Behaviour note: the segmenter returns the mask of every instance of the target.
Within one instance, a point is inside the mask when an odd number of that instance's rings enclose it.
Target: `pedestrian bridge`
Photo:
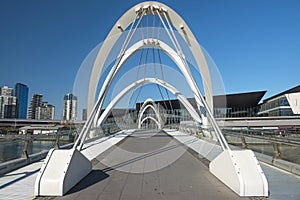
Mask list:
[[[103,199],[154,199],[166,197],[168,199],[195,199],[200,196],[206,196],[212,199],[224,197],[231,199],[242,197],[267,197],[269,189],[266,177],[254,153],[250,150],[231,150],[213,116],[213,96],[216,80],[213,76],[209,56],[203,51],[189,27],[181,17],[172,9],[162,3],[154,2],[143,2],[128,10],[116,23],[100,47],[91,71],[88,92],[88,119],[81,131],[72,149],[54,149],[50,150],[37,176],[35,184],[35,196],[63,196],[69,192],[75,195],[94,195]],[[179,100],[182,106],[180,113],[184,110],[189,120],[196,126],[200,126],[202,135],[211,140],[210,142],[187,137],[179,132],[165,129],[173,123],[183,123],[183,118],[170,121],[173,112],[171,98],[175,98]],[[124,99],[129,94],[128,106],[138,102],[144,102],[139,111],[135,108],[136,113],[124,113],[124,117],[110,117],[115,107]],[[114,124],[123,130],[111,137],[104,137],[101,130],[108,121]],[[186,90],[196,99],[196,107],[192,106],[186,97]],[[159,98],[165,100],[166,95],[170,106],[156,104],[154,100]],[[141,91],[148,85],[153,86],[142,95]],[[149,130],[149,124],[153,124],[157,131]],[[135,129],[129,129],[125,126],[130,124]],[[132,67],[134,62],[138,63],[136,67]],[[77,198],[70,194],[70,199]],[[178,89],[185,85],[186,89]],[[205,100],[201,91],[205,93]],[[133,73],[135,78],[129,75]]]
[[[94,141],[84,146],[82,152],[92,163],[92,171],[70,190],[65,195],[62,199],[168,199],[199,199],[199,197],[206,199],[240,199],[240,197],[209,172],[209,166],[210,160],[218,156],[222,151],[219,146],[212,143],[206,143],[174,130],[164,130],[132,130],[122,131],[113,136],[111,136]],[[226,171],[225,166],[222,170]]]
[[[269,185],[264,170],[252,150],[232,150],[213,116],[213,96],[222,86],[216,75],[213,62],[200,45],[188,25],[179,14],[165,4],[151,1],[138,4],[126,11],[115,24],[104,41],[99,47],[96,58],[93,60],[87,89],[88,119],[71,149],[51,149],[40,167],[39,172],[35,173],[34,194],[37,198],[44,198],[85,199],[195,199],[201,197],[205,199],[239,199],[243,197],[257,197],[264,198],[269,196]],[[173,128],[177,126],[192,126],[197,130],[195,136]],[[111,134],[105,134],[104,127],[109,125],[119,128],[118,132]],[[122,115],[111,114],[121,105],[126,108]],[[179,99],[181,108],[173,109],[172,99]],[[190,96],[195,98],[196,106],[192,105],[188,100]],[[170,103],[159,104],[160,100]],[[3,188],[13,183],[9,181]],[[137,109],[138,104],[142,105]]]
[[[36,179],[41,172],[41,166],[45,163],[45,159],[40,161],[3,175],[0,179],[0,189],[1,197],[5,199],[110,199],[197,199],[201,198],[208,199],[263,199],[266,197],[240,197],[217,178],[213,174],[209,172],[209,163],[222,152],[221,147],[215,142],[200,138],[196,135],[174,129],[152,130],[147,130],[131,129],[133,130],[121,131],[86,143],[81,153],[92,162],[92,169],[90,173],[80,181],[62,197],[58,196],[36,196],[35,192],[35,183]],[[300,186],[300,177],[270,165],[265,162],[259,162],[262,168],[268,181],[269,191],[269,199],[297,199],[300,195],[299,184]]]
[[[88,119],[81,129],[77,139],[71,149],[51,149],[44,160],[8,174],[0,179],[1,197],[17,199],[27,199],[35,197],[37,199],[187,199],[263,199],[268,197],[272,199],[294,199],[299,197],[299,178],[294,175],[286,173],[258,161],[256,156],[250,149],[242,150],[230,147],[220,128],[222,122],[216,122],[213,113],[213,95],[220,90],[222,81],[218,78],[213,61],[200,45],[187,24],[178,13],[168,6],[158,2],[151,1],[138,4],[125,12],[115,24],[104,41],[97,50],[97,55],[91,63],[88,87],[83,90],[87,92]],[[187,97],[194,97],[197,105],[191,105]],[[181,104],[176,106],[172,103],[172,99],[178,99]],[[81,71],[87,71],[84,66]]]

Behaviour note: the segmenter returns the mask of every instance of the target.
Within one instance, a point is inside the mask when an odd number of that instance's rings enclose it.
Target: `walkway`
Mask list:
[[[102,154],[93,160],[93,171],[69,192],[66,196],[53,198],[53,199],[90,199],[113,200],[111,199],[134,200],[140,199],[147,200],[160,199],[167,200],[200,199],[237,199],[241,199],[212,175],[208,170],[207,162],[194,156],[182,145],[163,132],[155,132],[135,132],[120,143]],[[41,197],[39,199],[45,199]]]
[[[233,193],[210,173],[209,174],[206,160],[193,155],[194,153],[190,150],[186,151],[186,147],[176,142],[180,140],[185,140],[189,141],[194,137],[182,134],[178,136],[174,135],[177,139],[175,140],[164,133],[142,132],[136,132],[130,136],[126,138],[113,148],[111,148],[93,160],[93,169],[92,173],[76,186],[64,197],[39,197],[35,199],[210,199],[239,199],[239,197]],[[43,161],[40,161],[17,170],[0,177],[0,199],[14,199],[12,200],[34,199],[34,183],[37,173]],[[261,163],[263,169],[268,179],[270,192],[269,200],[277,200],[284,199],[289,200],[300,199],[300,177],[273,167],[267,164]],[[120,139],[115,137],[104,142],[113,144]]]

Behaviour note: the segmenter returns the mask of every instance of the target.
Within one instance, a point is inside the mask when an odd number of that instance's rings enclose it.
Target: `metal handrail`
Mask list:
[[[250,133],[250,134],[239,132],[230,131],[226,130],[223,130],[223,134],[226,135],[235,135],[248,137],[255,138],[263,140],[270,142],[275,142],[289,145],[293,145],[300,146],[300,137],[299,140],[298,140],[287,138],[271,137],[273,135],[265,135],[267,136],[260,135],[255,135]]]

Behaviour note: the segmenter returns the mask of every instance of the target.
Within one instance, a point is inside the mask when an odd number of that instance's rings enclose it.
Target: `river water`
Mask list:
[[[24,148],[24,142],[22,141],[12,141],[14,142],[4,143],[0,143],[0,163],[19,158],[22,156],[23,146]],[[28,154],[32,154],[40,152],[44,150],[48,150],[54,147],[54,141],[34,141],[28,144]]]
[[[19,158],[21,158],[23,149],[24,143],[23,141],[12,141],[14,142],[4,143],[0,143],[0,163]],[[294,163],[300,164],[300,147],[298,146],[286,145],[280,144],[279,146],[280,154],[280,158]],[[54,147],[54,141],[34,141],[28,144],[28,155],[40,152],[44,150],[48,150]],[[262,144],[260,143],[256,144],[252,142],[253,138],[249,144],[248,142],[248,148],[253,150],[254,151],[262,153],[273,157],[274,153],[273,145],[269,143]],[[230,140],[227,142],[233,141],[237,142],[239,140],[238,138],[226,137],[226,138]],[[62,145],[64,144],[59,144]]]

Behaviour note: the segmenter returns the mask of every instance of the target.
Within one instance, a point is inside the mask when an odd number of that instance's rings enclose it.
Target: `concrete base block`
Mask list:
[[[268,183],[266,178],[254,154],[251,150],[235,150],[233,151],[229,150],[225,150],[209,164],[209,171],[213,174],[236,193],[241,196],[268,196]]]
[[[35,196],[63,196],[67,192],[89,173],[91,172],[92,168],[91,162],[82,154],[76,149],[70,149],[66,150],[62,149],[54,150],[56,149],[51,149],[48,154],[43,165],[42,166],[35,183]]]

